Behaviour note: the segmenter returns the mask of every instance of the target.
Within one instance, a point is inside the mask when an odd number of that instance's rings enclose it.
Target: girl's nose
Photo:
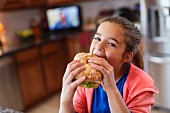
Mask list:
[[[99,51],[104,52],[104,44],[101,42],[100,42],[96,45],[96,49]]]

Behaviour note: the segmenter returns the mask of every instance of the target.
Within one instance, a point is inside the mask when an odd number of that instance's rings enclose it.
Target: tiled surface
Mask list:
[[[41,103],[41,104],[36,106],[30,110],[25,113],[58,113],[59,107],[59,105],[60,93],[59,93],[55,95],[48,100],[46,100],[46,101]],[[170,113],[170,112],[161,111],[157,110],[152,110],[152,112],[150,113]]]

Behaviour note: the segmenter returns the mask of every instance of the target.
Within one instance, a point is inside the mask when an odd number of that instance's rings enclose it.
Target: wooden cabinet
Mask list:
[[[63,77],[66,64],[65,65],[65,60],[63,52],[63,49],[60,42],[53,42],[55,43],[48,44],[42,47],[43,61],[44,71],[46,80],[47,88],[49,94],[52,94],[60,90],[61,90],[62,84],[62,77]]]
[[[23,5],[22,2],[22,0],[2,0],[1,4],[2,2],[3,4],[2,9],[6,9],[19,8]]]
[[[51,94],[55,92],[60,89],[61,85],[61,77],[58,72],[59,70],[58,71],[57,58],[56,60],[57,56],[55,53],[54,55],[45,57],[43,61],[45,70],[43,71],[45,71],[45,75],[47,87],[48,93]]]
[[[84,35],[86,36],[79,35],[67,38],[66,41],[66,47],[68,52],[67,53],[68,55],[67,56],[68,62],[72,61],[75,55],[79,52],[84,52],[88,53],[90,49],[91,38],[90,40],[89,36],[91,34],[87,33],[88,35]]]
[[[11,9],[20,9],[29,8],[43,6],[48,6],[46,7],[51,6],[53,6],[67,4],[67,5],[73,3],[80,2],[89,1],[93,1],[91,0],[1,0],[0,5],[0,10],[2,10],[6,9],[4,10],[8,9],[6,10]]]
[[[65,4],[73,3],[82,2],[91,1],[95,1],[93,0],[46,0],[46,1],[48,5],[52,5]]]
[[[45,5],[45,0],[24,0],[24,6],[30,7],[41,6]]]
[[[43,99],[46,95],[46,93],[44,81],[43,74],[41,68],[41,63],[39,59],[39,52],[38,48],[34,48],[32,49],[31,49],[17,53],[15,56],[15,57],[17,64],[17,68],[19,79],[20,84],[23,97],[23,102],[25,107],[28,107]]]
[[[46,1],[47,0],[2,0],[2,4],[3,3],[1,7],[0,8],[3,9],[16,9],[21,8],[19,9],[23,8],[27,8],[32,7],[41,6],[45,5]]]
[[[19,76],[21,83],[23,95],[24,101],[24,106],[27,107],[28,107],[34,104],[43,99],[46,95],[44,80],[43,76],[42,75],[40,62],[38,61],[35,61],[28,63],[24,65],[22,65],[18,67]]]
[[[66,3],[70,3],[76,1],[74,0],[46,0],[46,1],[48,5],[53,5]]]
[[[21,89],[21,94],[23,98],[23,103],[24,109],[25,109],[33,105],[47,97],[57,92],[57,91],[61,91],[62,85],[62,80],[64,73],[66,65],[64,50],[62,45],[62,41],[58,40],[60,41],[49,42],[48,44],[44,44],[36,46],[26,50],[17,52],[14,56],[14,58],[18,75],[19,84]]]
[[[80,46],[78,40],[79,42],[78,38],[72,37],[68,38],[67,37],[65,44],[66,42],[66,50],[68,51],[67,54],[67,58],[68,62],[72,61],[74,57],[76,54],[76,53],[80,52]]]

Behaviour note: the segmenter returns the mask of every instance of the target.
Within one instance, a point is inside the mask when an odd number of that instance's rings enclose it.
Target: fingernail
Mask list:
[[[85,64],[81,62],[81,65],[83,65]]]
[[[91,62],[93,60],[89,59],[88,62]]]
[[[85,68],[84,64],[83,66],[81,66],[82,69],[86,69]]]

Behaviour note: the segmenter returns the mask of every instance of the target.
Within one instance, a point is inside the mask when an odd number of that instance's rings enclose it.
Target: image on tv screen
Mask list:
[[[66,29],[75,28],[80,26],[80,23],[79,10],[77,6],[69,6],[65,7],[61,7],[49,9],[46,12],[48,24],[48,27],[50,31],[61,30]]]

